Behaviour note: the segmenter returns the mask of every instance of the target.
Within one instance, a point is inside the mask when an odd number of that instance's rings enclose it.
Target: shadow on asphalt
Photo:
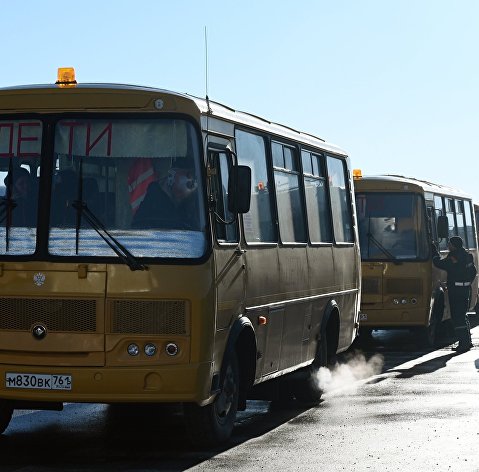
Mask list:
[[[174,405],[144,406],[113,408],[103,405],[86,405],[68,404],[62,412],[50,412],[40,411],[21,416],[15,417],[6,433],[0,436],[0,468],[1,472],[22,470],[98,471],[136,470],[181,471],[199,464],[222,452],[235,447],[255,437],[261,436],[296,417],[308,409],[292,401],[287,409],[275,409],[270,401],[249,401],[246,412],[239,412],[232,438],[226,446],[205,450],[194,450],[188,442],[181,407]]]
[[[403,363],[439,349],[444,349],[452,352],[451,357],[456,354],[452,351],[452,347],[456,340],[451,337],[451,328],[450,321],[442,324],[439,330],[436,345],[432,347],[421,345],[418,340],[417,334],[412,331],[404,329],[402,330],[374,330],[371,337],[358,337],[353,344],[349,351],[353,351],[362,352],[367,359],[374,355],[379,354],[383,356],[385,361],[383,368],[383,372],[388,371]],[[475,314],[469,314],[469,320],[471,329],[479,325],[479,317]]]
[[[413,367],[406,369],[389,369],[387,373],[400,373],[396,378],[411,378],[415,376],[420,375],[428,374],[440,369],[444,368],[449,360],[458,354],[455,352],[450,352],[440,356],[436,357],[414,365]]]
[[[298,417],[308,409],[293,402],[283,409],[276,408],[270,401],[249,401],[247,411],[239,413],[232,438],[226,446],[207,450],[193,450],[188,442],[181,407],[176,405],[121,407],[110,407],[102,405],[89,405],[67,404],[63,412],[51,412],[39,411],[15,417],[6,433],[0,436],[1,472],[24,470],[101,471],[132,470],[181,471],[200,464],[224,451],[235,447],[253,438],[258,437]],[[442,367],[455,353],[449,350],[442,356],[416,365],[410,369],[394,370],[397,366],[437,349],[418,347],[416,338],[408,331],[374,331],[372,338],[366,341],[357,339],[348,351],[338,357],[339,362],[344,362],[353,354],[361,353],[367,359],[377,354],[384,356],[384,364],[382,372],[391,371],[400,373],[399,377],[406,378],[431,372]],[[476,316],[470,318],[472,328],[479,324]],[[447,340],[443,339],[440,346],[448,350]],[[475,365],[479,370],[479,358]]]

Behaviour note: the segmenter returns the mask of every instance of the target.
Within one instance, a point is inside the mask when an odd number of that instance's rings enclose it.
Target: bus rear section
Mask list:
[[[355,180],[356,197],[362,265],[362,290],[360,332],[366,336],[376,329],[409,329],[419,335],[420,343],[430,346],[436,344],[439,326],[450,317],[446,286],[446,274],[432,265],[431,242],[437,244],[443,251],[447,248],[447,236],[460,235],[477,261],[477,244],[474,231],[470,200],[459,192],[432,184],[397,176],[361,177]],[[449,215],[447,234],[439,235],[438,230],[438,217]],[[471,302],[474,307],[475,296]]]

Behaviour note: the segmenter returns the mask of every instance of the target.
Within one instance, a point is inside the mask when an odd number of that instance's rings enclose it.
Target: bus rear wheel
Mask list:
[[[226,442],[230,437],[233,429],[238,407],[239,389],[239,368],[236,354],[233,354],[226,359],[226,364],[224,368],[224,376],[221,389],[212,403],[202,407],[195,404],[184,404],[185,419],[191,441],[193,445],[203,447],[212,446]]]
[[[0,434],[1,434],[5,431],[9,424],[11,420],[13,413],[13,407],[10,402],[9,402],[5,400],[0,400]]]

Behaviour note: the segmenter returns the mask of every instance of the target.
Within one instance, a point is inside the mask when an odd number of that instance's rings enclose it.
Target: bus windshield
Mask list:
[[[117,247],[122,247],[135,258],[147,257],[162,258],[198,258],[204,254],[206,247],[206,221],[201,180],[198,134],[191,123],[180,119],[159,118],[151,119],[128,118],[124,119],[64,118],[54,124],[53,155],[40,158],[41,128],[40,123],[35,129],[38,152],[29,160],[39,166],[37,174],[30,177],[35,183],[30,197],[32,210],[29,221],[20,220],[24,213],[13,192],[4,191],[3,206],[8,207],[10,194],[15,196],[10,218],[5,217],[0,226],[0,253],[11,255],[31,254],[35,251],[37,232],[37,206],[40,207],[39,218],[49,213],[48,236],[40,239],[48,241],[48,253],[53,256],[86,257],[114,257],[118,255]],[[44,168],[48,170],[48,185],[39,185]],[[13,156],[13,169],[19,161],[18,156]],[[13,124],[15,129],[25,124],[20,121]],[[50,196],[40,193],[50,187]],[[0,159],[5,162],[4,168],[8,171],[8,159]],[[44,207],[50,201],[50,208]]]
[[[362,260],[404,260],[425,259],[428,254],[427,224],[423,203],[419,195],[408,193],[358,193],[356,195],[361,256]]]

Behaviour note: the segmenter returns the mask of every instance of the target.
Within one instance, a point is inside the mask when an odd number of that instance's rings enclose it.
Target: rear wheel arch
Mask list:
[[[327,352],[327,364],[329,365],[335,361],[336,353],[338,348],[340,327],[340,310],[336,300],[331,300],[327,305],[320,329],[321,337],[327,340],[326,346]]]
[[[240,381],[239,401],[238,410],[244,410],[246,406],[246,399],[248,391],[253,385],[256,373],[257,346],[255,332],[251,322],[247,317],[243,316],[235,321],[231,329],[225,350],[224,357],[235,354],[238,361]]]
[[[314,405],[318,404],[321,398],[323,391],[319,381],[318,373],[321,368],[327,368],[335,364],[339,338],[339,329],[340,325],[339,308],[335,301],[331,299],[326,308],[321,323],[319,337],[314,360],[310,365],[300,371],[301,376],[292,379],[292,390],[297,400],[301,403],[307,405]]]

